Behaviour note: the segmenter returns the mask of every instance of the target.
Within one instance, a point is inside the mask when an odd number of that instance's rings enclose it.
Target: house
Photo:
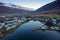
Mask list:
[[[59,27],[55,27],[55,29],[59,29]]]
[[[16,20],[5,20],[6,25],[7,24],[16,22]]]
[[[54,19],[51,19],[53,24],[58,24],[56,22],[58,21]]]
[[[58,26],[54,26],[54,28],[52,25],[51,29],[59,29],[59,27]]]
[[[8,29],[5,30],[10,30],[12,28],[16,27],[17,24],[8,24],[4,26]]]
[[[10,23],[10,24],[5,25],[6,29],[7,30],[8,30],[15,26],[16,25],[14,25]]]
[[[56,29],[53,27],[51,27],[51,29]]]
[[[0,29],[6,24],[4,23],[0,23]]]
[[[25,21],[28,20],[24,17],[23,17],[20,19]]]
[[[23,23],[27,20],[24,18],[20,18],[19,20],[18,18],[18,23]]]
[[[4,26],[0,25],[0,29]]]
[[[23,20],[18,20],[18,23],[22,23],[26,21]]]

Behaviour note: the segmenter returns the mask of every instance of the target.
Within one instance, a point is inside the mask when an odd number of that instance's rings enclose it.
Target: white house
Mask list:
[[[0,23],[0,29],[6,24],[4,23]]]

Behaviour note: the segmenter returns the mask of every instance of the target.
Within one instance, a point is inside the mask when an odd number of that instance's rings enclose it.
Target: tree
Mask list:
[[[5,19],[6,18],[0,18],[0,22],[3,22]]]

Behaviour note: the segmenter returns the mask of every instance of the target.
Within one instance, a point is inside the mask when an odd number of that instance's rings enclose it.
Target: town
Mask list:
[[[34,17],[32,16],[0,16],[0,37],[3,37],[6,32],[6,35],[9,31],[13,31],[15,28],[15,30],[22,24],[26,22],[28,22],[32,20],[35,21],[39,21],[45,25],[53,29],[59,29],[60,31],[60,18],[58,17],[52,17],[54,18],[43,16],[37,16],[39,17],[35,16]],[[47,28],[43,26],[42,28],[41,26],[41,29],[45,29]]]

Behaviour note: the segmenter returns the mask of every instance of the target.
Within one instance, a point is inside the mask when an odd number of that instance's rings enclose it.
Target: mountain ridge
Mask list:
[[[29,14],[33,12],[33,9],[28,8],[19,6],[17,5],[4,3],[0,3],[0,14]]]
[[[59,9],[60,9],[60,0],[55,0],[57,1],[54,1],[45,5],[44,6],[40,8],[35,11],[37,13],[48,11]]]
[[[0,2],[0,6],[10,7],[15,8],[19,8],[17,9],[21,8],[22,9],[34,11],[34,9],[21,6],[10,3],[4,3]]]

